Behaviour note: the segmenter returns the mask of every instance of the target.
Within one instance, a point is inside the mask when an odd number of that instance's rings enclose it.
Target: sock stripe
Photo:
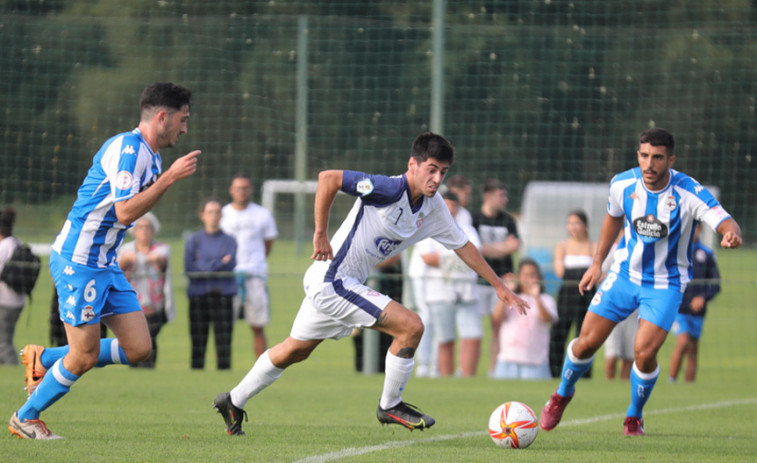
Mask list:
[[[54,377],[57,382],[66,387],[70,387],[79,377],[67,371],[63,365],[62,358],[56,361],[51,370]]]
[[[114,364],[122,364],[119,351],[120,345],[119,347],[119,342],[117,338],[113,339],[110,345],[110,351],[111,359]]]

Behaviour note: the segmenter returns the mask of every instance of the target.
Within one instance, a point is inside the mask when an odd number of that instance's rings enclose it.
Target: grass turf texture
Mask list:
[[[542,432],[527,450],[501,450],[492,443],[485,429],[490,412],[501,402],[514,399],[530,405],[538,414],[557,381],[530,382],[496,381],[485,378],[485,354],[477,378],[411,379],[404,397],[438,420],[431,430],[412,433],[398,426],[382,427],[374,415],[384,376],[354,373],[351,340],[325,341],[308,361],[288,369],[279,381],[247,404],[250,421],[244,424],[247,437],[226,436],[221,418],[211,406],[214,395],[235,386],[253,363],[251,333],[242,321],[234,327],[232,371],[216,372],[211,338],[205,371],[189,370],[189,339],[183,278],[180,274],[182,242],[172,242],[178,317],[160,333],[158,367],[154,371],[115,366],[92,370],[76,383],[69,394],[42,415],[53,431],[67,438],[63,441],[35,442],[0,436],[1,461],[161,461],[184,462],[222,460],[227,461],[488,461],[506,458],[510,461],[751,461],[757,451],[754,424],[757,420],[757,344],[752,336],[757,326],[753,303],[757,298],[754,249],[718,253],[725,286],[709,312],[700,349],[700,369],[696,384],[666,383],[672,338],[660,352],[661,376],[645,410],[646,438],[623,438],[622,421],[630,394],[627,382],[603,380],[601,351],[594,366],[594,379],[579,381],[577,394],[556,430]],[[272,256],[270,286],[274,318],[267,331],[270,345],[286,337],[302,296],[301,276],[309,261],[306,256],[295,256],[293,244],[278,242]],[[31,305],[26,308],[17,328],[16,344],[19,348],[28,343],[47,344],[50,289],[49,275],[43,271]],[[7,421],[25,398],[22,367],[0,366],[0,418]]]

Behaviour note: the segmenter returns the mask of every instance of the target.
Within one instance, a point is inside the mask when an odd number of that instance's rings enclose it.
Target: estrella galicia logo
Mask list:
[[[649,214],[645,216],[637,218],[633,220],[634,229],[644,243],[651,243],[666,237],[668,234],[668,226],[662,222],[653,215]]]
[[[144,185],[140,188],[140,192],[144,191],[157,181],[159,174],[153,174],[151,178],[146,181]]]
[[[376,238],[375,243],[377,249],[383,256],[387,256],[393,252],[401,243],[401,241],[392,240],[384,237]]]

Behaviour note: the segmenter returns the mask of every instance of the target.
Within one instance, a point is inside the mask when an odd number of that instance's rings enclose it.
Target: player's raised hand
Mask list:
[[[515,294],[503,285],[503,286],[497,288],[497,295],[500,300],[508,307],[512,310],[517,310],[520,314],[525,315],[527,314],[527,310],[531,308],[528,303],[524,300]]]
[[[741,246],[742,242],[742,238],[739,234],[729,231],[724,234],[721,241],[721,246],[724,248],[737,248]]]
[[[177,159],[174,162],[166,172],[171,178],[174,181],[180,180],[189,176],[195,173],[197,169],[198,157],[202,152],[199,150],[195,150]]]
[[[311,257],[311,259],[319,261],[325,261],[333,259],[333,251],[327,236],[325,234],[315,233],[313,239],[313,243],[314,251]]]

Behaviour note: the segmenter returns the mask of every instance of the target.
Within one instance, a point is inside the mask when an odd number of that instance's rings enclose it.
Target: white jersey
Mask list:
[[[627,278],[634,284],[662,289],[672,286],[683,287],[691,278],[691,252],[693,233],[696,225],[700,220],[715,229],[730,216],[707,189],[686,174],[670,169],[670,182],[660,191],[649,191],[644,184],[639,167],[617,174],[611,181],[607,213],[614,217],[625,217],[624,235],[614,255],[612,270]]]
[[[132,225],[123,225],[117,219],[114,206],[116,202],[129,199],[155,182],[161,172],[161,159],[159,153],[153,153],[137,128],[130,132],[122,133],[107,140],[93,158],[93,163],[78,191],[76,200],[61,231],[51,248],[69,261],[96,268],[104,268],[115,264],[116,255],[125,233]]]
[[[268,210],[257,204],[251,203],[243,210],[236,210],[231,203],[223,207],[220,225],[223,232],[235,238],[237,243],[236,266],[234,270],[262,277],[267,276],[267,265],[265,241],[277,239],[278,233],[276,224],[272,214]]]
[[[344,170],[341,190],[358,198],[348,215],[331,240],[331,246],[335,253],[332,261],[315,261],[306,273],[304,281],[306,288],[311,284],[317,284],[345,279],[354,279],[363,284],[377,264],[397,254],[417,242],[428,237],[434,238],[449,249],[459,249],[468,242],[468,238],[455,222],[442,198],[438,193],[431,197],[422,197],[419,204],[412,206],[409,186],[405,176],[389,177]]]

